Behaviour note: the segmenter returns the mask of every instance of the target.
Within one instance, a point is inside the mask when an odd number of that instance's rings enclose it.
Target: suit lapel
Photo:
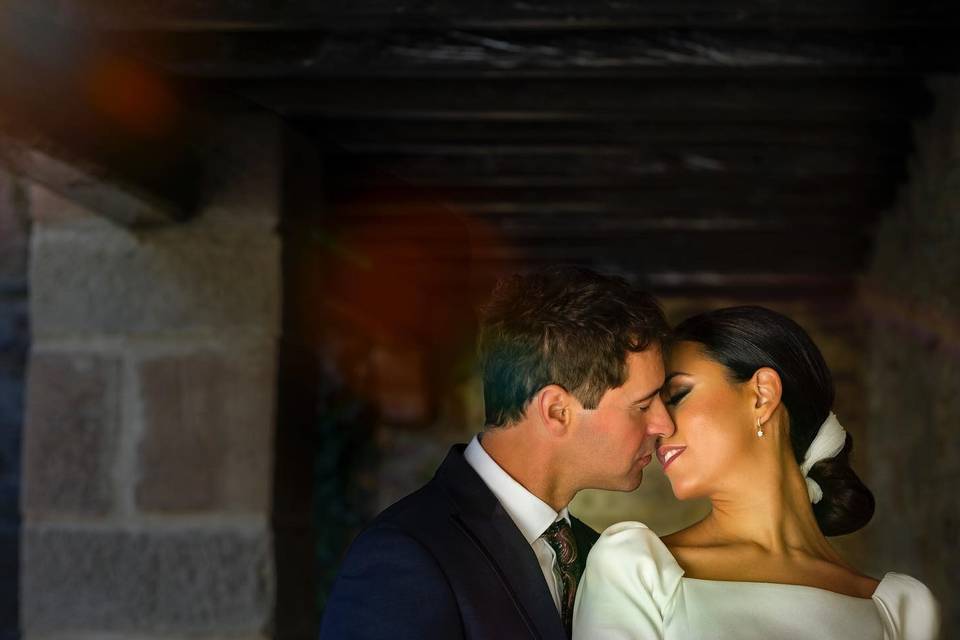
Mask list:
[[[598,533],[589,526],[578,519],[571,515],[571,526],[576,542],[581,570],[585,567],[587,556],[590,550],[599,537]]]
[[[546,640],[565,640],[566,636],[558,613],[533,550],[502,506],[463,457],[463,444],[452,449],[438,471],[437,478],[457,507],[452,516],[467,536],[469,536],[489,561],[510,594],[519,612],[527,622],[533,636]]]

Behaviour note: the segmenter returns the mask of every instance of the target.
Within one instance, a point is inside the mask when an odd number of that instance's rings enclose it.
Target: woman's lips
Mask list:
[[[662,446],[657,451],[657,456],[664,470],[666,470],[683,452],[686,448],[686,446],[673,445],[675,446]]]

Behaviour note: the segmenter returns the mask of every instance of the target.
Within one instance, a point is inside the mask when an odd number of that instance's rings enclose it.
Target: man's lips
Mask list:
[[[670,465],[675,460],[681,455],[686,448],[686,446],[676,445],[663,445],[657,451],[657,456],[665,471]]]
[[[638,459],[638,461],[641,467],[645,467],[650,464],[652,460],[653,454],[652,452],[641,455]]]

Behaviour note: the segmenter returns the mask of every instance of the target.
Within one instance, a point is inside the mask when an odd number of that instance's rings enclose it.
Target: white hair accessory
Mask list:
[[[808,476],[810,469],[819,461],[835,457],[844,447],[846,440],[846,432],[840,424],[835,414],[830,412],[826,420],[822,423],[816,436],[808,448],[801,464],[800,469],[806,481],[808,492],[811,502],[815,504],[821,501],[823,494],[820,485]]]

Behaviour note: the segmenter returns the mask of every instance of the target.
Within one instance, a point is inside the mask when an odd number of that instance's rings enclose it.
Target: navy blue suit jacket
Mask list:
[[[463,457],[464,445],[454,446],[429,483],[384,511],[356,538],[347,553],[328,600],[320,635],[321,640],[352,640],[515,639],[566,640],[565,632],[534,552],[503,507]],[[598,536],[591,528],[571,516],[572,526],[582,562]]]

